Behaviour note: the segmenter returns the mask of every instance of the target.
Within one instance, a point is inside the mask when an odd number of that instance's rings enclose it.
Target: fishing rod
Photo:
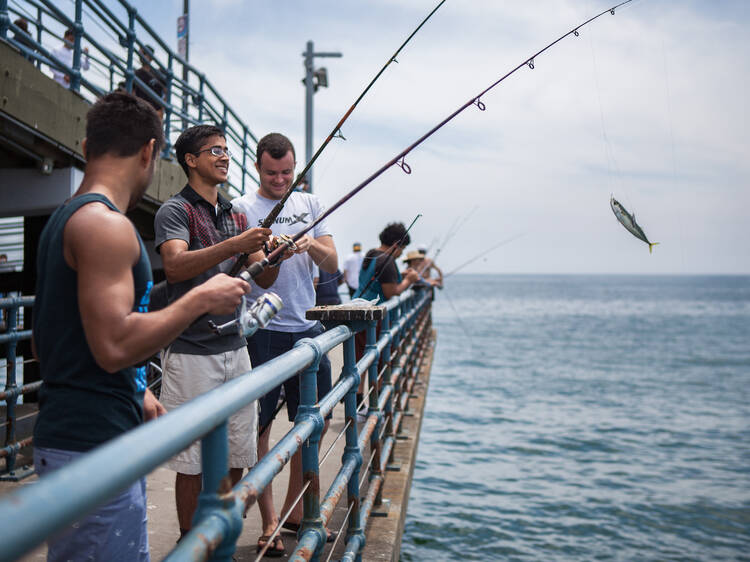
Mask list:
[[[288,247],[314,228],[392,166],[397,165],[407,174],[411,174],[411,167],[406,163],[405,158],[409,153],[471,105],[476,105],[479,110],[483,111],[487,108],[480,98],[522,67],[527,66],[532,70],[534,66],[534,59],[569,35],[579,36],[579,30],[583,27],[607,13],[614,15],[616,9],[634,0],[625,0],[585,21],[561,36],[531,56],[465,103],[409,146],[394,157],[361,183],[346,194],[330,207],[315,220],[292,237],[287,240],[283,240],[279,246],[272,251],[262,260],[251,264],[247,270],[251,277],[254,278],[265,270],[268,266],[276,263]]]
[[[458,222],[457,218],[449,230],[444,240],[437,250],[433,258],[427,258],[427,251],[425,254],[425,263],[417,270],[420,275],[421,276],[430,265],[434,265],[437,258],[445,246],[456,234],[463,226],[478,208],[476,205],[457,226],[453,227]],[[427,259],[431,260],[431,264]]]
[[[525,235],[523,234],[519,234],[509,238],[505,239],[502,241],[483,251],[460,265],[454,269],[450,272],[444,275],[444,279],[445,278],[454,274],[458,272],[459,270],[492,252],[496,249],[509,243]]]
[[[396,249],[406,237],[413,226],[422,215],[418,213],[417,215],[401,237],[391,245],[386,253],[386,258],[390,258],[394,254]],[[364,294],[373,282],[382,275],[384,267],[377,276],[373,267],[373,274],[363,289],[357,291],[360,296]],[[376,257],[372,259],[376,262]]]
[[[341,118],[318,149],[281,198],[262,222],[260,226],[264,228],[270,228],[280,213],[291,194],[302,181],[318,157],[331,141],[332,139],[337,137],[346,140],[341,133],[341,127],[359,103],[392,62],[398,63],[397,57],[406,45],[444,3],[447,0],[441,0],[438,5],[434,8],[412,32],[384,65]],[[236,276],[248,258],[249,254],[242,254],[229,272],[229,276]]]

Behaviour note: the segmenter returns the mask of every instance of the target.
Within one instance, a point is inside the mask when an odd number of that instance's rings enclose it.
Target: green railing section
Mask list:
[[[253,167],[257,139],[239,115],[224,99],[203,73],[176,54],[127,1],[115,0],[113,9],[100,0],[72,0],[68,2],[43,0],[0,0],[0,40],[9,43],[44,72],[59,71],[69,77],[69,88],[90,101],[119,88],[132,92],[135,85],[164,110],[164,125],[167,142],[164,157],[170,157],[172,144],[183,129],[194,124],[215,124],[224,130],[233,163],[226,189],[232,196],[241,194],[259,183]],[[165,91],[162,97],[135,74],[143,63],[145,53],[150,57],[149,70],[163,85]],[[62,36],[68,28],[74,32],[72,65],[67,65],[52,54],[63,42]],[[28,33],[16,24],[20,17],[26,19]]]

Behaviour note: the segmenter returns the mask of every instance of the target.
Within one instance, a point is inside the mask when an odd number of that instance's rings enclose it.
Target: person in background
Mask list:
[[[25,18],[21,17],[12,22],[22,31],[14,33],[13,40],[32,51],[36,51],[36,47],[28,28],[28,22]],[[33,60],[31,53],[22,52],[22,55],[28,60]]]
[[[164,115],[164,106],[163,101],[166,94],[166,81],[159,71],[153,68],[152,64],[154,53],[154,47],[150,45],[146,45],[141,48],[139,55],[142,65],[140,68],[135,71],[135,77],[142,81],[151,90],[158,96],[159,100],[155,100],[141,85],[136,82],[133,83],[133,94],[143,99],[153,106],[162,120]]]
[[[427,257],[427,249],[424,245],[417,246],[417,252],[422,255],[423,261],[414,267],[426,280],[432,279],[432,269],[436,272],[438,276],[437,279],[438,283],[434,285],[441,289],[443,286],[443,274],[441,269],[434,263],[433,259]]]
[[[52,55],[67,68],[73,67],[73,54],[75,36],[73,28],[69,28],[65,32],[63,37],[64,43],[58,48],[53,51]],[[66,70],[56,68],[52,68],[52,74],[55,81],[66,88],[70,88],[71,81],[70,76]],[[80,65],[80,70],[88,70],[90,66],[88,52],[88,47],[83,47]]]
[[[299,184],[297,188],[295,188],[299,191],[307,193],[311,193],[311,189],[309,183],[307,179],[303,179]]]
[[[138,425],[166,412],[147,387],[145,361],[173,339],[203,313],[226,313],[234,310],[249,287],[244,281],[223,275],[212,277],[160,312],[147,312],[152,281],[148,252],[133,224],[124,214],[137,205],[151,181],[163,136],[160,121],[151,107],[135,97],[114,92],[98,100],[89,111],[82,148],[87,161],[83,179],[76,193],[52,214],[41,235],[37,263],[36,301],[33,310],[32,348],[39,361],[44,383],[39,392],[39,411],[33,433],[35,471],[41,478]],[[140,480],[48,541],[48,560],[149,561],[145,478]]]
[[[395,222],[387,225],[379,235],[381,245],[368,251],[362,263],[359,279],[359,286],[353,297],[359,297],[369,300],[377,299],[379,305],[392,297],[399,295],[419,279],[419,274],[411,268],[406,269],[402,275],[397,268],[396,259],[402,254],[403,250],[410,242],[410,237],[403,223]],[[366,344],[366,332],[362,330],[355,335],[355,353],[357,361],[363,356]],[[364,398],[364,387],[367,377],[362,377],[358,390],[357,397],[358,408]],[[376,331],[378,337],[380,332],[380,322],[378,321]],[[358,413],[358,422],[364,421],[364,417]]]
[[[353,251],[344,259],[344,275],[346,283],[348,287],[350,299],[353,296],[359,285],[359,276],[364,256],[362,252],[362,245],[358,242],[353,243]]]
[[[409,252],[403,261],[406,263],[407,267],[412,269],[420,275],[420,281],[442,290],[443,284],[442,282],[443,278],[442,271],[433,263],[431,259],[426,257],[420,250]],[[435,269],[440,277],[434,278],[430,277],[430,269]]]
[[[338,262],[336,247],[325,219],[297,241],[293,256],[286,260],[272,289],[284,301],[284,307],[270,322],[266,329],[259,329],[247,342],[253,364],[258,366],[292,349],[296,342],[304,338],[313,338],[325,331],[320,323],[305,319],[305,311],[315,305],[315,294],[313,282],[315,265],[323,272],[335,273]],[[261,181],[258,190],[249,192],[233,201],[235,208],[247,217],[248,224],[260,224],[286,192],[292,184],[296,162],[294,147],[287,137],[278,133],[270,133],[261,139],[256,147],[257,160],[255,165]],[[274,235],[295,235],[323,214],[324,208],[315,195],[301,191],[293,191],[272,226]],[[301,454],[299,450],[290,460],[289,483],[282,512],[292,511],[283,528],[297,532],[302,519],[302,505],[296,498],[301,492],[303,479]],[[258,453],[261,458],[268,452],[270,431],[282,385],[273,389],[260,400],[260,429]],[[268,484],[260,496],[258,502],[263,522],[263,534],[258,538],[257,550],[264,548],[279,521],[273,504],[272,485]],[[300,376],[294,376],[283,383],[289,421],[296,417],[300,396]],[[317,376],[318,399],[324,397],[332,388],[330,360],[324,354],[320,361]],[[285,546],[278,536],[266,552],[266,556],[282,556]],[[329,531],[328,540],[334,540],[335,534]],[[327,418],[323,431],[327,429],[329,422]]]
[[[233,211],[231,203],[219,194],[218,185],[227,181],[230,159],[223,130],[215,126],[199,125],[185,130],[174,144],[176,156],[189,181],[181,192],[167,200],[159,209],[155,218],[155,246],[162,258],[167,284],[167,300],[171,303],[216,274],[228,272],[234,264],[236,255],[248,253],[252,262],[264,258],[260,248],[268,241],[271,229],[248,228],[245,216]],[[205,316],[190,324],[162,353],[163,382],[160,397],[166,409],[170,411],[207,392],[250,371],[251,365],[244,337],[237,333],[221,335],[214,334],[207,323],[213,320],[218,326],[235,318],[234,310],[222,316]],[[202,488],[200,442],[196,442],[169,461],[166,466],[176,471],[175,492],[177,514],[181,537],[190,530],[199,494]],[[253,402],[230,417],[228,422],[230,477],[233,485],[240,480],[244,468],[255,465],[257,454],[257,403]],[[259,287],[267,288],[276,278],[280,268],[268,268],[255,279]]]
[[[344,283],[343,273],[337,269],[335,273],[329,273],[323,270],[319,271],[318,276],[314,278],[314,283],[316,294],[315,306],[334,305],[338,305],[342,302],[338,292],[338,287]]]

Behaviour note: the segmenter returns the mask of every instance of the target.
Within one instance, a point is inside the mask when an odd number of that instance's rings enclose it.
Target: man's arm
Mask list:
[[[83,207],[70,218],[64,230],[64,253],[67,264],[77,271],[79,308],[88,345],[97,363],[108,372],[114,372],[149,358],[172,341],[199,316],[208,312],[224,314],[232,313],[250,286],[240,279],[220,274],[190,291],[170,306],[153,313],[134,313],[134,282],[131,269],[140,257],[140,247],[132,225],[127,218],[95,202]]]
[[[315,238],[305,235],[296,242],[297,249],[295,253],[302,253],[307,252],[319,268],[328,273],[335,273],[338,268],[338,258],[336,249],[331,235],[325,235]]]
[[[254,278],[255,283],[260,287],[264,289],[270,288],[277,279],[281,265],[281,260],[277,267],[266,267],[263,272]],[[254,262],[262,261],[265,256],[261,250],[250,255],[247,261],[247,266]]]
[[[188,250],[188,243],[184,240],[175,238],[163,242],[159,249],[162,259],[166,278],[168,282],[175,283],[193,278],[224,261],[239,254],[246,253],[255,254],[269,238],[272,230],[261,228],[251,228],[236,236],[209,247],[196,250]],[[255,261],[262,259],[256,257]]]
[[[419,279],[419,274],[414,269],[408,268],[403,274],[401,282],[397,283],[381,283],[381,287],[386,300],[390,299],[391,297],[399,295]]]

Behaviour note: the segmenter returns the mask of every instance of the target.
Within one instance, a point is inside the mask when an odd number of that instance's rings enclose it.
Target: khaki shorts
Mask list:
[[[244,347],[239,349],[212,355],[197,355],[174,353],[167,349],[162,354],[162,366],[163,374],[160,401],[168,411],[174,410],[183,404],[221,385],[247,373],[251,367],[248,350]],[[250,468],[257,462],[258,413],[256,400],[233,415],[228,420],[229,452],[229,468]],[[202,473],[200,441],[197,441],[168,461],[165,466],[182,474],[196,475]]]

